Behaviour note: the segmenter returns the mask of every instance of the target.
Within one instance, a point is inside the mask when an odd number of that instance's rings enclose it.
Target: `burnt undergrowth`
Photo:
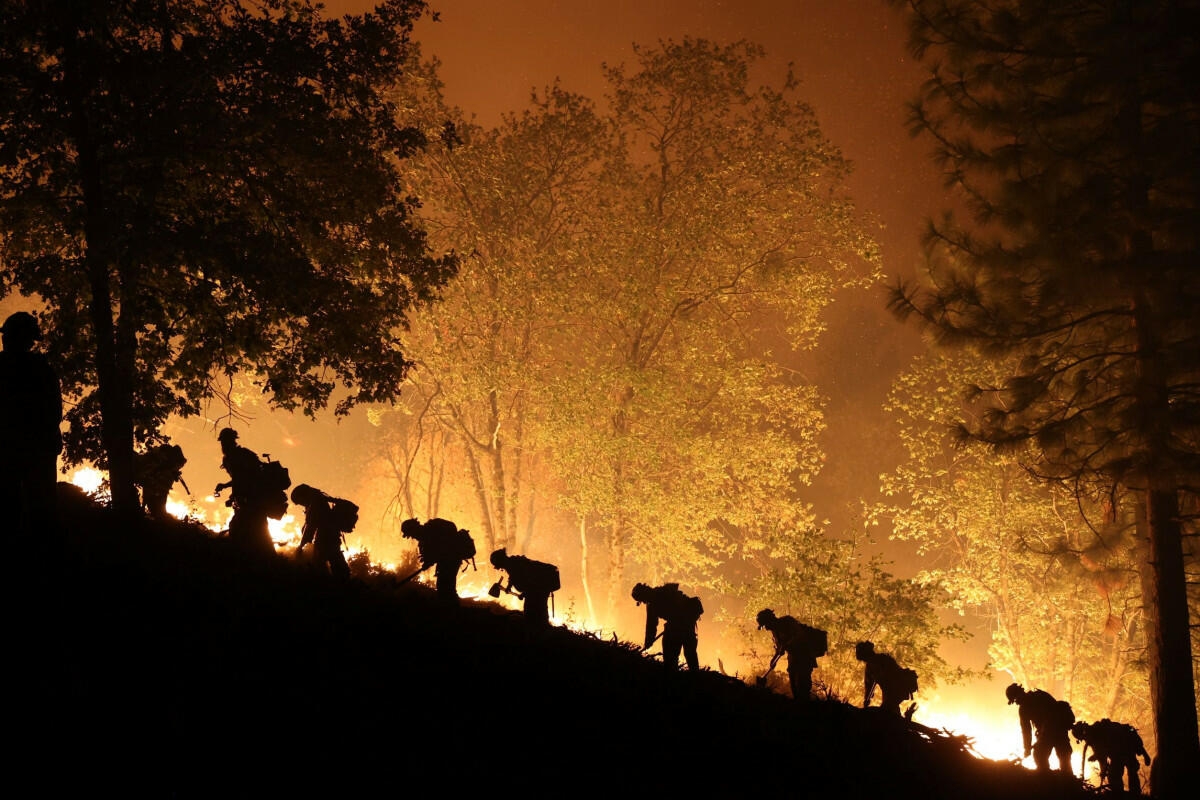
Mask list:
[[[5,718],[10,732],[9,775],[43,795],[88,789],[157,796],[365,795],[420,790],[566,796],[640,797],[659,792],[750,797],[765,791],[785,797],[1063,798],[1090,794],[1076,780],[975,758],[964,740],[834,700],[798,705],[785,697],[712,671],[671,673],[632,645],[561,629],[531,630],[519,616],[484,602],[444,609],[428,588],[378,573],[341,585],[285,557],[258,564],[238,557],[226,541],[190,524],[119,524],[103,510],[73,496],[65,510],[66,542],[56,550],[35,547],[24,556],[7,588],[7,653],[15,671]]]

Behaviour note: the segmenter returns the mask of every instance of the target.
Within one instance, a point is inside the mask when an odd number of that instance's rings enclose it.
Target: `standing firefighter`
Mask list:
[[[466,561],[473,560],[476,550],[468,530],[458,528],[453,522],[440,518],[432,518],[423,523],[412,517],[401,523],[402,536],[417,541],[422,571],[435,566],[436,590],[438,597],[448,604],[458,605],[459,601],[456,583],[458,573]]]
[[[632,591],[632,596],[638,605],[646,604],[646,623],[643,649],[649,649],[657,638],[658,620],[664,620],[662,650],[664,663],[672,670],[678,669],[679,655],[683,651],[689,670],[695,672],[699,670],[697,647],[698,640],[696,630],[698,621],[703,612],[703,607],[699,598],[682,593],[677,583],[668,583],[654,588],[642,583],[637,583]]]
[[[223,458],[221,466],[230,476],[230,481],[218,483],[214,490],[216,496],[226,488],[231,488],[231,496],[226,505],[232,507],[234,512],[229,524],[230,541],[246,552],[253,554],[274,554],[274,545],[269,533],[268,518],[280,519],[286,511],[287,502],[286,488],[291,484],[286,470],[276,462],[263,462],[256,453],[238,444],[238,433],[230,428],[224,428],[219,435]]]
[[[142,504],[147,514],[154,519],[164,519],[168,517],[166,506],[169,494],[175,483],[180,482],[189,493],[181,473],[183,467],[187,462],[181,447],[177,445],[160,444],[142,453],[135,454],[134,461],[135,482],[142,489]]]
[[[790,615],[778,617],[772,609],[762,609],[756,619],[760,630],[765,628],[773,634],[775,650],[768,673],[785,653],[788,658],[788,675],[793,698],[799,701],[806,701],[810,698],[812,685],[812,672],[817,666],[817,658],[826,655],[828,642],[826,632],[800,622]]]
[[[1070,758],[1072,749],[1069,738],[1069,732],[1074,721],[1074,714],[1068,702],[1058,700],[1043,690],[1026,691],[1020,684],[1012,683],[1005,689],[1009,705],[1017,703],[1024,746],[1024,756],[1028,757],[1032,753],[1038,771],[1050,771],[1049,758],[1052,751],[1057,755],[1059,772],[1071,773]],[[1034,729],[1037,734],[1035,743],[1032,736]]]
[[[876,652],[874,644],[869,641],[856,643],[855,654],[858,661],[864,662],[864,691],[863,708],[869,707],[876,687],[881,691],[881,709],[900,715],[900,704],[905,700],[911,699],[917,690],[917,674],[913,669],[902,668],[892,656],[886,653]],[[907,713],[910,717],[915,707],[911,705]]]
[[[1128,724],[1116,722],[1106,718],[1091,724],[1079,720],[1070,727],[1075,739],[1083,743],[1083,755],[1085,764],[1088,746],[1092,748],[1093,754],[1090,760],[1097,761],[1102,785],[1106,783],[1115,794],[1125,791],[1125,773],[1128,772],[1128,791],[1134,795],[1141,795],[1138,758],[1142,758],[1146,766],[1150,766],[1150,759],[1137,729]]]
[[[57,460],[63,446],[60,426],[62,418],[62,399],[58,377],[45,355],[33,349],[36,342],[42,338],[36,318],[26,312],[16,312],[9,316],[0,329],[1,348],[0,353],[0,507],[9,518],[3,526],[10,529],[10,544],[19,535],[22,543],[28,543],[35,530],[52,539],[57,536]]]
[[[350,501],[332,497],[317,489],[306,484],[300,484],[294,488],[291,494],[291,500],[305,509],[305,520],[302,530],[302,538],[296,552],[301,552],[308,543],[313,543],[318,563],[323,568],[327,566],[330,573],[337,579],[349,579],[350,572],[342,550],[343,535],[353,530],[357,521],[358,507]]]
[[[512,592],[523,599],[523,614],[533,624],[544,626],[549,624],[548,604],[551,595],[561,587],[559,572],[557,566],[518,555],[509,556],[505,548],[500,548],[491,553],[490,560],[494,568],[508,573],[509,587],[504,587],[500,581],[496,582],[488,593],[497,598],[501,590]]]

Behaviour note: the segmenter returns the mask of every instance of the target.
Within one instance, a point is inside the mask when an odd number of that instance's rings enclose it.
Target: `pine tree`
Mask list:
[[[912,50],[930,65],[930,78],[913,107],[913,128],[936,141],[936,155],[972,220],[964,226],[951,214],[928,230],[930,289],[897,288],[893,306],[901,315],[916,314],[945,342],[971,342],[984,353],[1020,353],[1019,366],[999,386],[979,387],[991,408],[978,425],[963,427],[962,434],[1001,446],[1036,442],[1040,474],[1059,480],[1106,482],[1139,496],[1152,701],[1159,750],[1151,779],[1155,796],[1180,797],[1200,780],[1200,765],[1185,572],[1184,530],[1193,523],[1180,513],[1192,501],[1200,468],[1200,321],[1195,310],[1200,294],[1197,254],[1200,115],[1195,81],[1200,8],[1189,0],[1020,0],[980,3],[970,0],[909,0]]]

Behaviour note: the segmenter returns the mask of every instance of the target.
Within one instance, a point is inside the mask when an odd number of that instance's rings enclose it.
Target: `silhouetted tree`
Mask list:
[[[1200,316],[1200,275],[1195,268],[1200,220],[1200,119],[1195,81],[1200,5],[1189,0],[1039,0],[982,4],[965,0],[908,0],[913,52],[930,63],[931,76],[913,110],[913,126],[937,142],[937,157],[972,214],[974,225],[960,226],[952,216],[929,230],[931,290],[924,293],[900,287],[893,301],[900,314],[916,314],[946,341],[971,341],[984,352],[1017,353],[1017,366],[1000,386],[987,387],[991,412],[961,433],[1003,447],[1034,441],[1038,449],[1037,471],[1056,479],[1105,481],[1138,494],[1146,547],[1142,560],[1158,756],[1151,777],[1156,796],[1183,797],[1200,785],[1200,760],[1183,546],[1181,510],[1200,473]]]
[[[275,405],[315,413],[339,390],[339,413],[357,402],[395,398],[408,364],[395,338],[412,303],[428,296],[453,268],[453,260],[431,258],[410,214],[416,203],[398,178],[397,161],[422,145],[420,134],[397,123],[396,109],[381,93],[404,69],[412,23],[425,7],[421,0],[387,0],[370,13],[327,20],[310,0],[114,0],[43,2],[2,0],[0,37],[0,258],[4,261],[0,290],[37,294],[48,306],[53,355],[63,367],[64,389],[79,399],[68,414],[67,458],[108,465],[116,508],[136,508],[132,476],[133,442],[153,438],[160,422],[170,414],[192,415],[213,392],[214,375],[252,372]]]

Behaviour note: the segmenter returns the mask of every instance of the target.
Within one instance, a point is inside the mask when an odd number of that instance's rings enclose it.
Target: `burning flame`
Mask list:
[[[97,497],[102,495],[102,488],[106,485],[108,478],[107,473],[92,467],[82,467],[73,471],[69,477],[69,482],[83,491],[90,496]]]

